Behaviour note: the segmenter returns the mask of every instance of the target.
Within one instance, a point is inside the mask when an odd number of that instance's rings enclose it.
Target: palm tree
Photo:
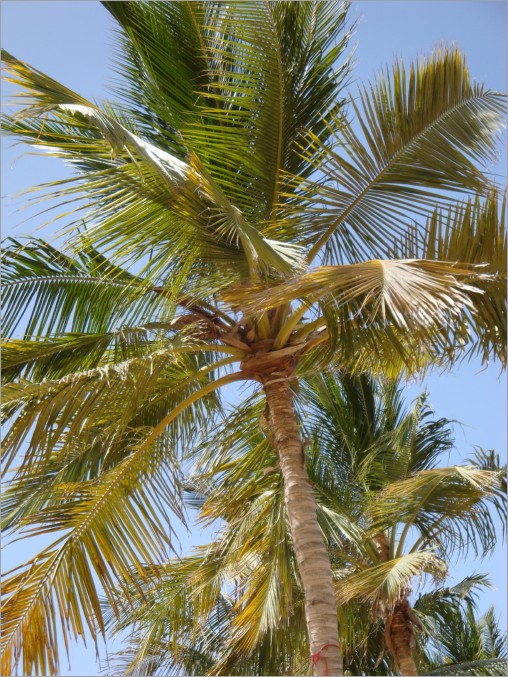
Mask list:
[[[437,467],[438,459],[452,444],[448,422],[444,419],[432,422],[425,395],[417,400],[411,412],[401,419],[401,394],[394,383],[379,385],[365,377],[357,379],[343,379],[341,385],[325,379],[313,388],[315,428],[323,477],[330,476],[330,459],[347,470],[339,483],[353,488],[357,510],[356,523],[362,527],[345,555],[339,555],[334,573],[339,585],[337,596],[340,605],[355,601],[368,603],[374,617],[383,618],[385,643],[397,669],[404,675],[417,675],[416,632],[424,628],[409,601],[413,577],[428,575],[438,582],[446,577],[448,564],[455,554],[465,556],[471,548],[476,555],[488,553],[496,543],[496,527],[490,512],[489,503],[500,515],[503,524],[504,494],[502,474],[494,454],[478,450],[468,466]],[[327,480],[330,506],[337,514],[343,512],[341,491]]]
[[[271,430],[284,478],[285,507],[305,596],[306,624],[315,673],[342,673],[331,565],[316,516],[316,504],[303,462],[304,456],[293,400],[297,383],[317,370],[343,368],[414,371],[436,360],[448,364],[470,354],[505,359],[503,207],[498,192],[478,166],[491,160],[504,114],[504,96],[471,82],[463,56],[448,48],[406,69],[400,62],[345,106],[344,82],[348,74],[346,4],[267,2],[105,2],[121,31],[118,67],[122,75],[115,104],[94,104],[8,53],[3,56],[9,80],[21,87],[21,109],[3,119],[6,132],[74,166],[76,179],[47,185],[65,213],[75,215],[64,242],[12,241],[5,247],[5,335],[5,417],[12,422],[5,440],[4,471],[9,474],[3,527],[21,535],[55,534],[54,542],[8,577],[3,587],[4,672],[21,659],[26,673],[58,671],[57,617],[65,637],[104,630],[94,575],[117,608],[131,597],[125,583],[122,600],[115,599],[116,581],[128,579],[132,567],[167,559],[169,514],[182,518],[178,456],[220,412],[220,388],[245,381],[261,389],[266,400],[265,423]],[[349,123],[348,112],[354,112],[360,131]]]
[[[422,636],[421,657],[420,661],[427,675],[505,675],[507,666],[506,633],[502,631],[495,615],[494,607],[490,607],[482,616],[478,617],[476,601],[471,592],[471,582],[479,581],[481,577],[475,576],[451,588],[439,589],[433,593],[421,596],[415,604],[415,609],[428,628],[427,634]]]
[[[414,628],[436,636],[435,617],[439,621],[452,602],[464,598],[473,604],[475,590],[487,584],[483,577],[473,576],[453,588],[441,588],[418,599],[412,611],[408,599],[412,576],[445,571],[449,557],[467,550],[467,540],[483,554],[495,544],[496,532],[488,507],[503,507],[501,476],[488,455],[474,465],[436,469],[437,462],[451,446],[450,423],[445,419],[431,420],[429,411],[420,398],[410,412],[404,411],[400,387],[359,377],[352,379],[321,378],[311,382],[310,395],[296,397],[305,408],[304,429],[315,442],[306,446],[307,468],[317,500],[318,518],[329,551],[338,598],[348,595],[339,612],[345,674],[392,674],[397,664],[414,674],[420,663]],[[130,632],[129,646],[116,660],[122,674],[256,674],[307,674],[310,667],[305,637],[303,594],[298,582],[294,554],[288,546],[289,527],[279,489],[282,481],[275,450],[259,429],[258,421],[263,405],[261,398],[239,408],[195,454],[196,473],[187,484],[189,506],[199,509],[202,522],[223,525],[216,539],[182,560],[165,563],[160,579],[147,581],[132,610],[126,609],[119,622],[109,613],[113,629]],[[386,518],[388,536],[406,531],[411,522],[416,543],[408,555],[396,558],[378,556],[376,548],[381,540],[379,522],[370,523],[370,508],[396,489],[402,506],[417,505],[409,521],[403,510]],[[405,647],[392,627],[403,610],[407,618],[398,632],[409,639]],[[424,488],[424,500],[415,501],[415,483]],[[427,544],[417,537],[424,532]]]

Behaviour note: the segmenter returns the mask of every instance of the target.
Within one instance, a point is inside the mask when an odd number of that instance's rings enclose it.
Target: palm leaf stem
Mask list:
[[[390,542],[389,549],[390,557],[391,559],[395,558],[395,549],[396,551],[395,545],[397,533],[397,524],[395,524],[391,527]]]
[[[188,407],[198,400],[226,385],[241,380],[245,380],[245,375],[240,372],[236,372],[224,376],[212,381],[185,399],[170,412],[154,429],[142,446],[144,448],[154,440],[174,419]]]
[[[434,524],[432,533],[422,535],[417,539],[412,547],[410,552],[415,552],[421,547],[425,547],[429,543],[431,539],[439,535],[444,529],[436,529],[437,526],[448,518],[448,515],[444,514]]]
[[[308,305],[304,303],[288,317],[286,321],[282,326],[275,340],[274,347],[279,348],[285,344],[293,331],[308,310]],[[303,329],[307,329],[308,325],[305,325]]]

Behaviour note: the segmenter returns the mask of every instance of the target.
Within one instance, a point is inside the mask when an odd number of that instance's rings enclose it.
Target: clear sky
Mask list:
[[[439,43],[457,43],[465,52],[473,77],[495,89],[506,90],[506,3],[502,1],[378,0],[353,2],[351,16],[359,21],[353,42],[356,46],[356,65],[351,86],[373,77],[378,69],[392,62],[395,55],[407,61],[428,53]],[[52,1],[2,0],[2,47],[92,100],[109,97],[107,87],[115,78],[112,62],[114,40],[113,23],[105,9],[97,1],[69,0]],[[436,415],[459,421],[465,425],[456,427],[457,447],[449,462],[457,462],[470,454],[475,445],[488,449],[493,448],[506,460],[506,379],[499,376],[499,368],[496,364],[481,372],[480,364],[472,363],[458,366],[452,374],[430,376],[425,380]],[[65,176],[67,172],[57,161],[24,155],[16,161],[21,151],[8,141],[3,144],[2,165],[2,213],[3,235],[33,232],[42,220],[24,222],[27,213],[15,211],[24,203],[22,199],[13,200],[7,196],[36,183]],[[454,581],[477,570],[488,573],[497,589],[483,597],[483,607],[494,603],[506,626],[506,548],[501,544],[492,558],[483,562],[470,561],[452,569]],[[89,642],[88,649],[77,647],[71,650],[72,669],[62,660],[62,675],[99,675],[93,644]],[[506,176],[506,151],[489,171]],[[408,399],[416,396],[422,388],[420,383],[408,387]],[[27,549],[23,557],[28,558],[32,553]]]

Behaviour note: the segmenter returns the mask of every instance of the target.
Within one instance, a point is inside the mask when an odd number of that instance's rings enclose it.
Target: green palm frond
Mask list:
[[[505,675],[508,665],[506,659],[483,659],[475,661],[469,661],[458,663],[441,665],[436,669],[422,674],[427,675],[451,676],[454,675],[461,676],[465,675],[478,676],[486,675],[491,676],[498,675],[501,677]]]
[[[149,319],[154,322],[171,319],[176,309],[175,290],[168,287],[155,287],[140,276],[134,276],[124,269],[113,266],[92,247],[85,245],[73,255],[66,254],[41,239],[31,239],[24,242],[11,239],[5,243],[2,252],[3,292],[4,315],[3,336],[10,336],[21,329],[25,337],[57,336],[67,331],[75,333],[101,333]]]
[[[457,621],[457,617],[464,603],[470,606],[472,610],[477,610],[477,598],[484,589],[492,587],[487,577],[481,574],[474,574],[467,577],[452,587],[439,587],[434,590],[419,595],[413,605],[413,610],[420,624],[424,634],[420,636],[420,645],[425,646],[432,642],[439,647],[442,626],[454,627]]]
[[[120,603],[115,598],[117,584],[127,578],[133,564],[139,566],[144,562],[160,562],[171,545],[170,511],[182,518],[175,475],[168,446],[160,443],[150,445],[149,454],[143,438],[150,439],[139,430],[137,447],[125,448],[126,456],[117,466],[93,480],[61,483],[52,487],[51,502],[23,518],[21,528],[27,534],[45,534],[64,533],[54,543],[5,579],[2,588],[3,600],[2,610],[3,628],[2,649],[4,674],[10,674],[11,666],[21,658],[26,675],[34,671],[39,674],[58,673],[57,627],[61,627],[65,637],[84,637],[85,627],[95,636],[98,631],[104,631],[96,584],[94,577],[98,578],[114,607]]]
[[[99,230],[92,225],[88,230],[88,236],[93,244],[110,253],[123,247],[122,258],[126,259],[125,245],[132,260],[138,260],[144,254],[140,250],[140,224],[145,223],[143,246],[147,246],[147,236],[161,252],[161,231],[153,228],[157,221],[171,220],[174,214],[179,221],[175,233],[166,231],[173,245],[164,258],[165,268],[177,257],[177,241],[185,250],[185,255],[196,261],[196,246],[199,229],[199,240],[210,243],[209,253],[216,252],[223,261],[225,252],[234,256],[234,250],[243,257],[252,275],[257,273],[259,266],[275,267],[279,272],[289,273],[293,266],[301,263],[297,246],[264,239],[227,198],[194,153],[190,153],[185,161],[144,140],[118,120],[112,110],[99,109],[55,81],[4,52],[3,58],[13,83],[25,87],[19,96],[30,105],[4,120],[4,128],[11,134],[24,137],[43,147],[51,147],[51,154],[72,160],[75,154],[79,161],[88,155],[81,146],[71,149],[76,140],[76,120],[90,146],[87,153],[92,156],[92,165],[81,180],[90,199],[94,195],[94,209],[87,205],[87,221],[92,223],[100,217],[101,225]],[[97,169],[95,156],[103,157],[109,148],[113,158],[106,169]],[[61,130],[44,134],[45,121],[37,122],[43,113]],[[90,142],[89,127],[96,131]],[[126,189],[130,182],[131,191],[127,194]],[[202,250],[199,258],[205,258]]]
[[[381,74],[375,83],[360,90],[359,102],[351,101],[362,131],[358,136],[343,117],[332,121],[333,126],[339,129],[335,149],[329,149],[314,138],[315,153],[320,156],[316,166],[326,174],[326,183],[300,183],[301,202],[296,201],[293,214],[300,219],[305,213],[311,261],[323,248],[324,261],[355,262],[360,258],[386,257],[395,239],[403,235],[414,219],[431,215],[437,205],[455,204],[454,192],[488,193],[489,185],[477,166],[478,162],[487,162],[493,158],[496,140],[505,114],[505,99],[503,95],[472,83],[463,57],[456,49],[446,48],[438,51],[430,58],[409,66],[396,62],[390,74]]]
[[[93,445],[97,435],[110,454],[114,454],[114,447],[109,447],[111,441],[125,429],[137,422],[157,425],[185,405],[186,399],[218,388],[222,384],[238,377],[229,373],[215,381],[214,372],[232,360],[217,363],[185,353],[179,355],[176,346],[152,352],[142,357],[138,357],[72,374],[53,381],[46,380],[39,383],[12,383],[5,386],[3,392],[3,405],[6,418],[12,420],[11,427],[4,439],[4,474],[8,470],[33,426],[30,443],[24,454],[18,472],[24,472],[34,466],[42,467],[54,452],[65,456],[66,445],[79,439]],[[190,421],[188,429],[196,422]]]
[[[311,424],[309,431],[317,442],[315,455],[317,463],[325,464],[336,473],[343,472],[348,473],[340,477],[334,493],[344,491],[339,487],[355,485],[363,490],[378,491],[391,482],[434,466],[442,455],[452,447],[450,422],[443,418],[434,421],[426,393],[416,399],[411,409],[404,406],[400,382],[363,374],[353,376],[346,374],[334,375],[326,374],[309,380],[302,390],[306,407],[306,418]],[[319,482],[325,482],[324,476]]]
[[[435,636],[423,643],[422,664],[426,674],[437,674],[492,675],[503,674],[506,667],[506,637],[500,628],[492,607],[482,616],[476,616],[474,604],[469,600],[458,600],[450,604],[445,614],[436,616]]]
[[[57,338],[43,341],[25,341],[13,339],[7,340],[2,344],[3,369],[2,374],[4,381],[10,381],[15,377],[21,377],[25,380],[29,377],[36,381],[45,378],[52,380],[60,378],[69,374],[87,370],[102,365],[124,361],[134,357],[139,357],[154,352],[164,344],[164,340],[171,329],[171,324],[153,322],[140,327],[125,327],[114,332],[99,334],[86,333],[82,334],[65,334]]]
[[[437,260],[464,261],[474,264],[482,264],[484,272],[492,274],[492,278],[484,282],[480,280],[476,283],[484,292],[473,313],[466,313],[463,319],[465,325],[469,324],[469,333],[477,337],[477,344],[471,344],[471,353],[479,356],[486,362],[490,353],[505,363],[506,333],[506,270],[507,254],[506,219],[506,195],[501,199],[494,193],[481,202],[478,198],[456,205],[446,213],[437,209],[428,220],[426,226],[423,230],[416,227],[409,230],[403,243],[397,249],[397,256]]]
[[[433,591],[420,595],[413,605],[413,608],[420,618],[427,616],[443,616],[451,605],[452,606],[458,601],[464,600],[475,609],[477,598],[481,591],[493,587],[486,575],[482,574],[472,574],[453,586],[449,587],[440,587]]]
[[[173,4],[128,4],[104,3],[123,28],[121,69],[125,83],[119,91],[134,116],[149,134],[167,139],[168,144],[181,145],[182,139],[175,139],[175,129],[180,129],[183,138],[197,153],[229,198],[253,221],[271,219],[282,185],[282,171],[309,173],[313,169],[298,152],[297,139],[306,146],[305,130],[311,131],[325,141],[330,134],[324,119],[340,106],[344,81],[349,71],[349,62],[337,67],[337,59],[344,51],[350,35],[345,31],[346,5],[337,2],[323,3],[232,2],[227,5],[215,2],[184,2]],[[139,71],[145,75],[140,84]]]
[[[456,466],[449,468],[438,468],[422,471],[407,479],[391,483],[380,494],[376,495],[368,509],[368,513],[372,521],[373,532],[395,521],[405,525],[399,539],[397,554],[401,554],[406,546],[406,540],[413,527],[420,535],[411,548],[412,553],[431,543],[439,548],[440,554],[450,556],[455,552],[467,553],[470,547],[476,554],[490,552],[497,542],[497,531],[491,507],[502,510],[500,500],[500,471],[484,471],[468,466]]]

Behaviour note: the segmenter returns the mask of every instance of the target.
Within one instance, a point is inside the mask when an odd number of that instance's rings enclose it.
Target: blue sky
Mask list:
[[[359,21],[354,39],[356,62],[352,85],[373,77],[378,69],[392,62],[395,55],[407,61],[428,53],[439,43],[457,43],[465,53],[474,78],[494,89],[506,89],[506,3],[501,1],[376,1],[353,2],[351,15]],[[74,0],[46,1],[5,0],[1,3],[2,21],[2,46],[90,99],[99,100],[108,96],[107,86],[115,79],[112,63],[114,38],[113,22],[99,2]],[[438,415],[462,422],[463,426],[456,426],[457,448],[449,461],[456,462],[470,454],[474,445],[493,448],[506,458],[506,378],[499,376],[498,364],[481,371],[481,365],[474,362],[458,366],[451,374],[429,376],[425,382],[430,392],[430,401]],[[13,200],[7,196],[38,182],[67,175],[67,170],[56,161],[24,155],[16,161],[21,151],[9,142],[3,143],[2,168],[2,215],[3,235],[33,232],[42,220],[24,221],[27,214],[15,211],[24,203],[22,199]],[[474,571],[481,571],[489,574],[497,590],[484,596],[483,606],[494,603],[506,625],[506,548],[500,545],[494,556],[483,562],[469,561],[453,569],[454,578],[458,579]],[[77,647],[71,651],[72,670],[62,661],[62,675],[99,675],[93,644],[89,642],[88,649]],[[497,164],[489,169],[503,182],[506,171],[506,150]],[[422,388],[421,383],[408,386],[408,399],[416,396]]]

